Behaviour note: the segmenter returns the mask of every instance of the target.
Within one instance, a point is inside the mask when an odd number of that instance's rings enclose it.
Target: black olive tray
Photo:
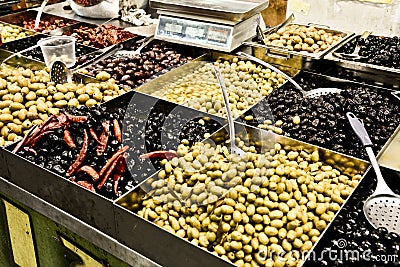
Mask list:
[[[36,19],[36,18],[38,11],[34,10],[27,10],[19,12],[3,16],[0,16],[0,21],[19,26],[19,27],[23,27],[23,22],[29,20]],[[51,22],[49,23],[53,24],[55,20],[59,20],[61,19],[67,23],[71,25],[78,23],[80,22],[75,20],[74,20],[54,15],[53,15],[43,12],[41,16],[41,20],[45,20]]]
[[[333,54],[343,52],[344,47],[350,44],[355,42],[361,35],[354,35],[345,42],[343,42],[334,49],[324,56],[324,59],[330,61],[334,62],[336,65],[352,71],[353,74],[360,77],[370,78],[372,80],[377,80],[381,83],[387,83],[391,85],[396,88],[400,88],[400,67],[398,68],[383,66],[365,62],[363,62],[364,60],[357,61],[344,59],[338,57]],[[397,53],[400,53],[398,49],[400,49],[397,46]]]
[[[43,34],[37,34],[27,38],[21,39],[6,43],[1,46],[2,49],[15,53],[36,45],[42,39],[50,37],[49,35]],[[99,49],[93,47],[87,46],[80,44],[75,44],[75,48],[76,58],[96,51]],[[34,59],[39,61],[44,62],[44,58],[40,47],[37,47],[32,50],[22,53],[23,56]]]
[[[330,226],[319,240],[314,249],[305,262],[303,267],[314,266],[400,266],[400,236],[396,234],[388,232],[381,228],[375,229],[366,219],[363,212],[363,202],[375,191],[376,185],[376,175],[371,167],[370,168],[351,196],[342,208],[336,215]],[[400,194],[400,187],[398,182],[400,178],[400,172],[381,167],[382,174],[389,187],[397,194]]]
[[[166,150],[175,149],[182,138],[187,138],[190,142],[199,141],[204,138],[197,135],[196,131],[190,127],[195,122],[206,117],[210,118],[211,126],[207,131],[211,134],[225,125],[225,121],[206,114],[138,93],[131,91],[103,104],[107,112],[114,112],[119,108],[126,109],[126,114],[124,127],[133,127],[123,134],[123,145],[140,148],[130,153],[127,164],[130,169],[130,173],[136,182],[140,182],[153,174],[160,168],[157,161],[146,160],[142,162],[139,159],[139,155],[157,150]],[[0,167],[1,176],[15,184],[101,231],[113,237],[116,236],[113,206],[113,201],[97,193],[93,193],[52,171],[38,165],[17,154],[11,152],[16,143],[1,149],[0,158],[5,159]],[[152,121],[160,120],[162,125],[149,125],[147,119],[152,117],[153,113],[157,115]],[[140,119],[133,122],[132,117]],[[136,109],[141,109],[141,113],[137,113]],[[160,132],[161,129],[165,130],[161,136]],[[164,114],[161,119],[159,114]],[[125,191],[130,189],[126,187]]]
[[[148,221],[120,205],[127,198],[132,194],[145,187],[145,181],[133,190],[123,196],[115,202],[115,214],[116,220],[117,240],[145,256],[155,261],[163,266],[194,266],[198,267],[209,266],[236,266],[232,263],[228,262],[197,246],[163,229],[152,222]],[[364,173],[369,164],[364,161],[328,150],[283,136],[235,122],[235,126],[236,136],[244,140],[247,145],[254,145],[256,149],[263,152],[268,151],[276,141],[284,146],[290,146],[292,150],[312,152],[318,150],[321,161],[329,162],[328,164],[348,175],[359,173]],[[219,144],[228,139],[228,128],[224,127],[202,142],[212,141],[212,143]],[[348,166],[354,167],[350,174]]]
[[[266,120],[274,121],[285,117],[283,128],[284,135],[307,142],[362,159],[367,159],[367,155],[363,149],[361,143],[351,128],[345,116],[345,112],[352,112],[361,119],[365,120],[365,126],[371,137],[374,144],[374,149],[377,154],[381,151],[387,141],[391,139],[396,129],[400,124],[400,119],[397,115],[400,109],[400,101],[391,94],[393,90],[385,88],[309,72],[301,71],[294,79],[307,90],[318,88],[337,88],[346,89],[346,95],[347,99],[339,103],[338,96],[330,95],[319,98],[323,101],[312,99],[304,99],[297,89],[291,83],[286,83],[282,87],[275,89],[272,93],[241,116],[240,120],[247,124],[257,127]],[[301,123],[297,125],[293,124],[291,119],[295,114],[300,116]],[[371,94],[383,97],[383,99],[370,99]],[[361,89],[366,94],[362,98],[357,94]],[[252,120],[245,120],[245,116],[253,116]],[[309,106],[314,109],[309,111]],[[370,105],[366,108],[367,103]],[[336,130],[340,129],[340,133]]]

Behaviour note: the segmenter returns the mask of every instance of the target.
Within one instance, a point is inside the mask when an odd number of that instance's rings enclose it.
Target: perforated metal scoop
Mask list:
[[[376,228],[380,227],[384,227],[390,232],[394,232],[400,235],[400,196],[394,193],[387,185],[382,175],[373,151],[371,147],[372,143],[363,125],[357,117],[352,113],[348,112],[346,115],[354,131],[360,139],[362,143],[365,147],[371,163],[377,177],[377,186],[375,191],[365,202],[363,208],[364,214],[371,225]]]
[[[235,131],[233,118],[229,103],[226,86],[223,78],[219,70],[214,66],[214,70],[216,74],[222,93],[226,110],[227,110],[228,124],[229,129],[230,145],[231,153],[239,156],[243,156],[246,154],[243,150],[236,146],[235,141]]]
[[[112,55],[118,51],[123,48],[123,44],[121,43],[111,46],[99,55],[74,68],[69,70],[66,65],[61,61],[57,60],[53,62],[50,68],[50,80],[58,84],[71,83],[72,81],[73,74],[79,70],[86,67],[96,63],[101,60],[111,55]]]
[[[278,73],[288,80],[290,82],[302,93],[303,97],[308,98],[317,98],[323,95],[333,94],[337,94],[341,92],[343,90],[336,88],[319,88],[308,91],[305,91],[300,85],[284,72],[270,64],[255,57],[243,52],[238,52],[237,55],[240,56],[244,57],[268,68]]]

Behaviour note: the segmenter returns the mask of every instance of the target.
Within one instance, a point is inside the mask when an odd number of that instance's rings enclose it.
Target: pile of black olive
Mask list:
[[[345,89],[339,94],[329,94],[316,99],[303,97],[301,93],[288,83],[281,87],[276,89],[265,99],[243,115],[242,119],[250,114],[254,117],[252,121],[245,121],[251,125],[256,126],[267,120],[271,110],[275,121],[280,120],[284,121],[282,127],[284,135],[352,156],[367,159],[366,154],[359,139],[353,131],[346,116],[346,112],[353,112],[363,123],[371,138],[376,154],[381,149],[400,124],[400,102],[385,89],[380,89],[363,84],[348,82],[335,82],[316,74],[303,72],[295,78],[300,85],[307,90],[318,88],[334,87]],[[300,123],[296,124],[292,121],[295,116],[300,116]]]
[[[140,55],[136,55],[132,57],[111,56],[103,60],[98,63],[87,68],[89,75],[96,76],[101,71],[106,71],[116,80],[118,84],[132,89],[152,79],[156,76],[163,74],[169,71],[170,69],[175,68],[191,60],[195,57],[201,55],[202,50],[200,49],[195,50],[190,48],[186,48],[182,46],[168,44],[164,42],[157,41],[153,41],[146,47],[142,51]],[[84,62],[91,57],[88,55],[79,58],[78,64]],[[131,50],[135,50],[140,44],[136,44]]]
[[[115,108],[112,112],[108,112],[106,106],[99,106],[89,109],[84,106],[67,111],[72,115],[88,116],[88,121],[84,123],[71,123],[69,129],[76,144],[76,148],[70,148],[64,140],[64,129],[61,128],[50,134],[43,137],[35,147],[37,156],[22,149],[18,154],[40,166],[65,177],[67,170],[77,158],[83,144],[84,128],[88,131],[91,127],[99,136],[102,131],[102,122],[115,119],[119,121],[122,128],[122,144],[118,142],[112,133],[111,127],[106,152],[101,156],[96,156],[97,143],[93,138],[89,138],[90,142],[87,156],[84,165],[88,165],[99,171],[119,148],[123,146],[129,146],[127,168],[119,181],[118,196],[114,195],[112,178],[108,179],[104,186],[97,192],[108,198],[113,199],[132,189],[137,184],[156,172],[159,168],[160,158],[141,160],[139,156],[146,153],[161,150],[175,150],[182,139],[186,139],[192,142],[201,141],[206,133],[212,133],[221,127],[221,123],[212,119],[204,120],[204,124],[198,121],[205,116],[199,112],[182,107],[177,108],[172,104],[143,95],[136,94],[128,107]],[[80,173],[75,177],[75,181],[88,180],[92,179],[85,173]],[[118,106],[122,102],[118,98],[108,102],[108,106]]]
[[[400,37],[396,36],[392,37],[387,37],[370,35],[366,40],[360,40],[360,37],[357,37],[350,42],[347,43],[335,52],[342,53],[346,53],[350,54],[355,50],[356,42],[360,42],[361,47],[359,55],[366,57],[359,60],[359,61],[376,65],[383,66],[396,69],[400,69]]]
[[[38,34],[31,37],[3,44],[1,48],[9,51],[15,53],[23,50],[33,46],[37,44],[39,40],[49,37],[49,36],[42,34]],[[86,46],[79,44],[75,44],[75,51],[77,58],[93,52],[98,50],[92,47]],[[32,58],[39,61],[44,62],[44,58],[40,47],[37,47],[32,50],[22,53],[23,56]]]
[[[376,185],[376,177],[372,169],[366,176],[354,192],[351,197],[339,213],[315,248],[310,257],[304,266],[400,266],[400,235],[393,232],[389,232],[383,227],[375,229],[369,223],[365,217],[363,211],[363,205],[365,200],[374,192]],[[386,181],[393,191],[399,195],[400,189],[397,182],[400,178],[400,173],[385,168],[381,168]]]

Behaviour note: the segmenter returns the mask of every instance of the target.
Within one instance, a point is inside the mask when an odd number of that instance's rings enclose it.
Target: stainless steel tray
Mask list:
[[[358,87],[362,87],[368,90],[376,90],[381,95],[389,97],[389,101],[393,106],[400,105],[400,101],[390,94],[395,91],[391,88],[388,88],[356,81],[346,80],[348,79],[339,78],[323,74],[315,73],[303,70],[297,74],[294,79],[301,84],[301,78],[308,82],[303,84],[303,87],[307,90],[316,89],[312,87],[308,88],[312,82],[315,87],[330,87],[350,90]],[[255,105],[243,114],[238,121],[244,122],[244,124],[256,127],[264,122],[264,120],[271,119],[274,113],[271,111],[272,107],[268,103],[268,97]],[[395,136],[396,132],[400,131],[400,126],[395,131],[395,128],[385,140],[375,141],[374,148],[380,155],[387,145],[388,146]],[[292,90],[296,90],[291,83],[285,83],[282,88],[286,92]],[[309,142],[310,136],[309,134],[304,134],[304,138],[299,141]],[[290,136],[298,140],[299,136],[296,136],[296,132],[289,132]],[[355,143],[350,145],[356,147],[356,145],[362,148],[361,143]],[[300,105],[298,104],[288,104],[286,108],[291,108],[295,105]],[[245,120],[245,116],[252,116],[253,120]],[[379,127],[388,127],[388,126],[381,122]],[[323,146],[325,148],[334,150],[331,143],[329,144],[330,148]],[[387,117],[398,118],[393,114],[391,114]],[[316,129],[320,130],[324,129],[317,125]],[[353,157],[361,159],[361,154]],[[336,125],[341,127],[344,129],[346,125]],[[270,110],[270,113],[266,113],[265,110]],[[356,142],[360,141],[354,137]],[[375,134],[370,133],[371,137]],[[365,153],[362,149],[359,151]],[[352,130],[349,134],[353,134]],[[367,158],[366,153],[364,158]],[[342,112],[341,116],[345,114]],[[336,117],[340,115],[337,113]],[[397,126],[396,124],[393,128]],[[344,152],[343,153],[350,156]]]
[[[185,14],[194,15],[217,18],[234,22],[238,22],[246,19],[257,13],[258,13],[267,8],[269,4],[269,0],[212,0],[208,1],[202,0],[150,0],[150,7],[158,10],[174,12],[178,14]]]
[[[355,35],[341,43],[324,56],[324,59],[332,61],[337,65],[344,68],[360,72],[360,75],[364,74],[367,75],[372,75],[378,79],[374,80],[382,80],[378,77],[381,76],[387,80],[391,80],[390,83],[396,87],[400,87],[400,69],[396,69],[383,66],[356,61],[348,60],[339,58],[334,56],[333,53],[341,49],[346,43],[350,42],[360,35]]]
[[[263,60],[268,62],[301,69],[309,62],[313,60],[317,60],[322,58],[337,46],[350,38],[355,34],[353,32],[345,31],[334,30],[326,27],[319,26],[315,26],[312,24],[303,24],[293,23],[288,25],[313,26],[319,30],[323,30],[337,34],[341,34],[343,36],[342,40],[338,43],[329,47],[326,50],[315,53],[291,51],[284,47],[273,46],[261,44],[256,41],[256,36],[244,42],[243,45],[251,48],[256,56]],[[275,30],[268,34],[276,33],[276,30]]]
[[[165,89],[164,87],[182,78],[191,73],[196,69],[204,65],[208,62],[214,62],[219,59],[226,60],[230,60],[235,57],[248,61],[247,59],[243,58],[237,56],[219,52],[212,51],[204,55],[199,57],[194,60],[183,65],[163,75],[156,79],[146,83],[138,87],[136,91],[153,96],[154,96],[154,93],[159,92]],[[299,72],[299,70],[295,68],[283,66],[278,66],[280,69],[292,77],[296,76]],[[242,112],[242,114],[256,105],[259,101],[247,109]],[[218,114],[214,114],[215,116],[219,116]]]
[[[140,189],[141,184],[137,188],[123,196],[115,202],[115,209],[117,236],[117,240],[147,257],[157,262],[163,266],[196,266],[200,267],[207,266],[234,266],[233,263],[228,262],[193,244],[186,240],[168,232],[152,222],[146,220],[135,213],[121,206],[122,202]],[[328,150],[299,141],[238,123],[236,123],[237,135],[247,140],[258,148],[263,145],[263,142],[268,142],[272,139],[284,146],[290,146],[293,150],[302,151],[313,151],[318,150],[322,161],[324,161],[347,174],[364,173],[368,166],[366,162]],[[225,140],[227,134],[227,130],[225,127],[210,137],[216,143],[221,142],[221,139]],[[330,225],[324,230],[329,229]]]

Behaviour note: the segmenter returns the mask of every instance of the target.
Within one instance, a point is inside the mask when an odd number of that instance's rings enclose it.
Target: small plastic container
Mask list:
[[[39,41],[38,44],[41,48],[45,62],[46,66],[50,67],[53,62],[57,60],[60,60],[65,63],[68,68],[73,67],[76,61],[75,48],[75,38],[68,36],[52,36],[54,37],[45,38]]]

